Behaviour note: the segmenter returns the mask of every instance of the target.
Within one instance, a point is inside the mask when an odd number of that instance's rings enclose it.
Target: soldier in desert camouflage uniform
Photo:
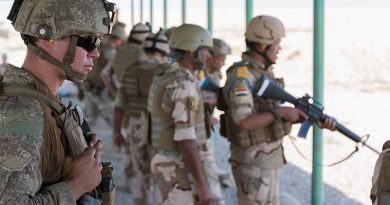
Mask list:
[[[187,24],[183,24],[174,31],[170,39],[171,55],[176,62],[168,66],[163,66],[161,73],[156,75],[151,85],[148,102],[148,109],[150,113],[151,129],[151,141],[156,153],[152,159],[151,166],[151,170],[161,192],[164,205],[201,204],[210,204],[212,200],[211,192],[209,188],[200,157],[207,148],[205,145],[207,139],[205,125],[205,121],[202,98],[199,88],[193,75],[193,72],[198,69],[201,62],[198,56],[205,55],[210,55],[209,50],[212,46],[212,36],[204,29],[196,25]]]
[[[142,129],[142,117],[146,117],[147,101],[150,86],[154,76],[159,70],[160,64],[167,62],[167,56],[169,51],[168,39],[161,30],[156,34],[151,34],[146,38],[144,48],[146,56],[132,64],[130,68],[126,69],[121,82],[122,86],[118,91],[115,102],[115,122],[113,140],[119,146],[123,145],[125,148],[125,173],[128,183],[134,174],[134,182],[132,185],[132,191],[135,203],[138,205],[146,204],[148,197],[150,174],[150,158],[148,148],[148,143],[142,138],[146,138],[141,131]],[[123,120],[123,112],[126,111],[129,115],[128,125],[124,127],[125,138],[122,134],[121,127]]]
[[[214,46],[211,50],[211,58],[208,59],[205,64],[208,73],[208,77],[209,77],[218,85],[220,85],[220,81],[222,77],[221,69],[225,64],[225,62],[227,55],[231,54],[231,49],[229,45],[224,41],[220,39],[213,39],[213,44]]]
[[[113,26],[111,35],[106,35],[98,49],[100,54],[100,58],[94,59],[93,64],[94,64],[93,69],[88,75],[82,86],[86,96],[85,109],[86,107],[86,117],[91,125],[95,125],[98,117],[103,117],[112,127],[113,121],[112,117],[113,107],[113,97],[115,93],[109,83],[105,82],[106,78],[101,77],[103,71],[110,70],[109,68],[112,64],[116,54],[117,50],[124,42],[126,38],[125,29],[125,25],[119,22]]]
[[[280,48],[280,39],[285,36],[285,29],[282,23],[279,19],[269,16],[264,15],[253,18],[248,24],[245,35],[247,47],[247,52],[242,53],[242,61],[234,64],[227,71],[227,80],[223,90],[223,97],[226,102],[227,109],[221,119],[221,126],[224,134],[231,143],[231,157],[230,161],[232,166],[234,176],[237,184],[238,204],[243,205],[279,205],[278,170],[285,162],[282,144],[282,138],[287,135],[290,131],[292,123],[298,123],[307,118],[305,114],[296,108],[287,107],[283,107],[277,101],[253,98],[252,91],[258,79],[264,75],[268,76],[276,81],[282,86],[284,85],[283,80],[275,78],[272,66],[275,62]],[[324,123],[319,122],[320,126],[334,130],[336,122],[329,117]]]
[[[72,136],[82,133],[79,123],[84,122],[80,112],[70,112],[60,101],[56,94],[58,89],[66,79],[81,83],[85,79],[86,75],[92,68],[92,59],[98,57],[99,53],[96,48],[100,41],[98,35],[109,34],[112,21],[109,11],[114,11],[116,5],[102,0],[26,0],[15,2],[8,17],[13,23],[15,30],[21,33],[27,47],[27,55],[21,69],[12,65],[7,66],[0,91],[0,204],[21,205],[30,204],[56,204],[65,205],[76,204],[76,200],[81,200],[89,198],[84,193],[91,191],[98,186],[101,180],[101,166],[100,161],[102,149],[102,143],[94,134],[87,143],[84,138],[77,138],[81,141],[72,145],[84,147],[84,153],[77,158],[73,158],[75,153],[70,152],[74,148],[69,146],[68,141],[62,141]],[[66,126],[68,122],[72,122],[73,127]]]
[[[143,51],[144,42],[146,38],[151,32],[151,26],[147,23],[145,24],[139,23],[134,25],[128,37],[127,43],[119,49],[115,58],[112,65],[113,71],[106,71],[106,73],[112,73],[112,75],[106,77],[111,83],[115,90],[119,89],[121,80],[126,69],[132,64],[145,55]]]

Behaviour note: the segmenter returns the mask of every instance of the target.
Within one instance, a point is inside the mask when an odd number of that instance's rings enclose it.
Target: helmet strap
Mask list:
[[[271,65],[275,64],[275,62],[271,60],[267,54],[268,50],[270,49],[271,45],[267,45],[264,51],[265,52],[262,52],[254,46],[249,47],[259,55],[263,57],[267,62],[265,62],[265,69],[267,70]]]
[[[47,51],[39,47],[32,43],[28,42],[27,45],[28,50],[32,51],[34,53],[39,57],[44,60],[60,68],[65,72],[67,80],[74,81],[74,79],[81,80],[85,80],[86,76],[86,75],[72,70],[71,65],[74,59],[75,55],[75,50],[78,37],[76,36],[71,36],[70,43],[68,50],[62,62],[59,60],[50,55]]]

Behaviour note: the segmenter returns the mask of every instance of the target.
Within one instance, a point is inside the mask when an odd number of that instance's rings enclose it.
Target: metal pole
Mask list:
[[[246,20],[245,25],[250,21],[253,15],[253,0],[246,0]]]
[[[140,0],[140,21],[142,24],[143,20],[143,0]]]
[[[184,24],[186,21],[186,0],[182,0],[182,23]]]
[[[208,8],[207,12],[208,22],[208,30],[212,35],[213,31],[213,0],[208,0],[207,2]]]
[[[153,29],[153,0],[150,0],[150,24]]]
[[[163,8],[163,13],[164,25],[164,29],[168,28],[167,27],[167,0],[164,0],[163,5],[164,3]]]
[[[131,0],[130,5],[131,3],[131,22],[134,27],[134,0]]]
[[[323,75],[324,53],[324,0],[314,0],[314,52],[313,50],[314,55],[313,64],[314,62],[313,78],[314,80],[313,85],[314,97],[319,103],[323,104]],[[322,171],[323,149],[323,139],[322,130],[318,127],[314,125],[313,134],[313,157],[312,190],[312,205],[323,205],[323,192]]]

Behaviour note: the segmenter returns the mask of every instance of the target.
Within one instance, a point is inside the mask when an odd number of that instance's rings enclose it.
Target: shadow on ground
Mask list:
[[[288,193],[296,198],[303,205],[311,205],[311,174],[304,171],[298,167],[297,167],[289,163],[283,167],[279,173],[280,175],[280,188],[281,192]],[[324,205],[363,205],[353,199],[352,199],[345,195],[342,191],[335,188],[324,183]]]

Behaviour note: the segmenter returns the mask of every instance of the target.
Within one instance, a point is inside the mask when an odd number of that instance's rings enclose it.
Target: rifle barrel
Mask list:
[[[362,141],[361,137],[360,137],[341,124],[337,122],[336,127],[337,130],[342,134],[346,136],[357,143],[362,143],[362,144],[378,154],[380,153],[375,149],[373,148],[369,145]]]

